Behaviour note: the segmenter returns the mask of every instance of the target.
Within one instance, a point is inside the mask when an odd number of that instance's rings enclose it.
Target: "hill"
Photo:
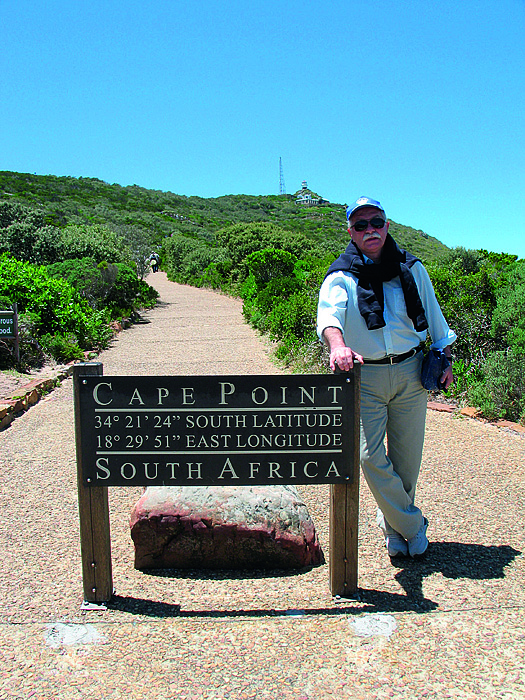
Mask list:
[[[152,250],[160,253],[163,268],[171,280],[191,285],[211,287],[242,298],[245,319],[275,343],[275,356],[295,371],[327,371],[325,350],[316,333],[318,291],[328,266],[346,246],[349,238],[343,205],[309,199],[298,205],[295,195],[230,195],[214,198],[190,197],[134,186],[123,187],[93,178],[75,178],[0,172],[0,303],[8,307],[15,301],[22,312],[23,344],[28,366],[46,353],[60,360],[83,356],[83,351],[104,347],[110,335],[109,321],[133,314],[156,300],[144,278]],[[486,417],[525,421],[525,325],[522,311],[525,298],[525,260],[482,250],[450,249],[424,232],[393,221],[390,230],[397,242],[424,260],[445,318],[457,334],[454,368],[457,380],[449,394],[479,408]],[[0,365],[12,366],[14,356],[7,343],[0,341]]]
[[[306,236],[327,252],[335,256],[343,250],[348,241],[344,205],[327,203],[305,208],[296,205],[294,195],[229,195],[213,198],[189,197],[133,185],[125,187],[107,183],[95,178],[57,177],[2,171],[0,175],[0,200],[13,201],[40,210],[48,224],[60,227],[70,224],[104,224],[120,232],[127,228],[142,229],[153,243],[160,243],[163,238],[174,233],[213,242],[217,231],[233,223],[271,222],[286,230]],[[390,230],[399,244],[427,262],[438,259],[448,248],[438,240],[406,225],[392,222]]]

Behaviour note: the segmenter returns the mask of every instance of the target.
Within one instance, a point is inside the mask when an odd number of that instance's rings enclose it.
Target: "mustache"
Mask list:
[[[366,241],[372,239],[381,239],[381,235],[375,232],[373,233],[365,233],[363,237],[363,241]]]

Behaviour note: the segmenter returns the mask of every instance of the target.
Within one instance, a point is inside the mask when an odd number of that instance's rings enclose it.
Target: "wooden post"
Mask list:
[[[348,483],[340,484],[332,484],[330,488],[330,546],[329,569],[330,590],[333,596],[347,596],[355,594],[358,588],[358,533],[359,511],[360,435],[360,365],[356,365],[349,375],[348,380],[354,383],[353,390],[353,424],[349,427],[353,433],[353,444],[354,448],[353,461],[353,477]]]
[[[108,488],[103,486],[91,487],[84,485],[82,475],[82,461],[79,386],[84,376],[103,376],[103,363],[80,363],[74,366],[73,376],[74,388],[75,422],[77,458],[77,474],[81,549],[83,576],[84,598],[86,602],[95,603],[107,602],[111,599],[113,591],[110,530]]]
[[[13,328],[14,332],[14,340],[15,360],[17,365],[20,365],[20,346],[18,324],[18,308],[17,303],[13,303],[14,319],[14,324]]]

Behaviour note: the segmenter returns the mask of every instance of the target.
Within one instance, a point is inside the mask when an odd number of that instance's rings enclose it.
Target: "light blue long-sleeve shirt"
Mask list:
[[[426,340],[427,331],[417,332],[407,314],[403,291],[399,277],[383,283],[384,297],[384,319],[386,324],[382,329],[368,330],[366,323],[359,311],[357,296],[357,278],[349,272],[337,271],[328,276],[321,286],[318,306],[317,331],[321,339],[324,330],[328,327],[335,327],[341,330],[346,345],[366,359],[381,359],[385,356],[403,354]],[[428,273],[420,262],[416,262],[411,268],[427,318],[433,348],[442,349],[454,342],[458,336],[449,327],[438,304]]]

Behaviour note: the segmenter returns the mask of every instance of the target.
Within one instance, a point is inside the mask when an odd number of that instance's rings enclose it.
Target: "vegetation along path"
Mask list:
[[[128,520],[141,489],[110,489],[113,561],[116,593],[106,611],[81,612],[82,587],[79,543],[71,379],[67,380],[0,434],[0,669],[0,700],[35,697],[49,700],[129,698],[133,699],[296,700],[399,698],[525,698],[525,614],[524,437],[464,417],[429,411],[419,501],[430,521],[430,547],[426,559],[391,565],[374,522],[375,507],[365,485],[361,487],[359,600],[335,601],[329,594],[327,565],[294,573],[177,571],[146,573],[134,570]],[[100,358],[106,374],[272,374],[282,372],[270,362],[265,345],[243,321],[240,302],[212,292],[169,283],[161,272],[147,278],[161,293],[161,303],[145,315],[146,322],[124,332]],[[301,488],[328,558],[328,495],[326,487],[314,486]]]

